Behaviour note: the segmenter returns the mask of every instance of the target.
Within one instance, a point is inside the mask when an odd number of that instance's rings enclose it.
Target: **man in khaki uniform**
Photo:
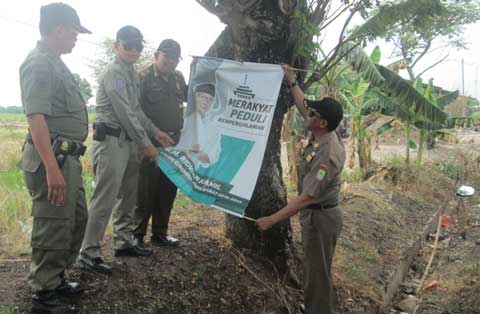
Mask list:
[[[291,67],[284,66],[287,81],[296,104],[313,136],[305,150],[299,181],[299,196],[282,209],[270,216],[258,219],[257,224],[261,230],[266,230],[275,224],[286,219],[300,211],[300,219],[304,251],[304,292],[305,314],[335,314],[335,292],[333,288],[330,269],[337,241],[342,228],[342,214],[339,207],[340,177],[345,161],[345,150],[340,135],[335,130],[342,119],[343,113],[341,106],[338,102],[328,97],[318,101],[308,101],[294,79]],[[309,108],[305,108],[304,101]]]
[[[146,158],[157,160],[157,152],[148,137],[153,137],[165,147],[170,146],[173,142],[167,134],[159,130],[143,113],[139,104],[138,80],[133,64],[138,60],[143,49],[143,37],[140,31],[132,26],[125,26],[118,31],[115,44],[116,58],[105,70],[100,78],[99,87],[96,97],[96,120],[94,124],[94,143],[92,149],[93,166],[96,178],[88,214],[89,218],[81,251],[78,261],[79,265],[84,269],[107,273],[111,272],[111,267],[104,263],[100,254],[100,245],[113,209],[114,248],[116,257],[125,256],[148,256],[152,254],[151,250],[143,248],[134,241],[132,226],[133,222],[133,213],[136,203],[139,162],[138,157],[139,150]]]
[[[79,158],[86,151],[83,145],[88,133],[88,120],[85,102],[71,73],[59,56],[71,52],[75,45],[78,33],[91,33],[82,26],[75,10],[64,3],[53,3],[40,8],[40,25],[41,39],[27,57],[20,68],[20,80],[22,103],[29,125],[29,133],[23,149],[22,158],[19,164],[23,170],[26,185],[32,197],[33,202],[32,257],[28,282],[34,291],[31,313],[77,313],[76,309],[60,302],[58,295],[68,296],[80,293],[82,289],[78,283],[70,283],[65,280],[64,272],[76,259],[83,237],[87,220],[87,212],[85,196],[82,180],[82,168]]]
[[[183,126],[183,116],[182,103],[186,101],[187,87],[183,76],[180,72],[175,70],[181,57],[181,49],[179,44],[172,39],[165,39],[160,44],[154,56],[155,62],[139,72],[140,82],[140,101],[142,109],[146,115],[155,125],[168,133],[174,142],[178,143],[180,132]],[[178,240],[168,235],[168,227],[170,215],[177,192],[177,188],[155,163],[145,157],[141,162],[138,189],[138,205],[135,211],[135,224],[134,233],[139,243],[143,243],[150,217],[152,218],[152,227],[151,244],[158,246],[178,246]],[[152,138],[152,142],[157,148],[162,145]]]

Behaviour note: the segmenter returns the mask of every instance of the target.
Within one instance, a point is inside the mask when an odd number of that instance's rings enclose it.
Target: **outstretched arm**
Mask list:
[[[295,103],[304,120],[306,120],[308,116],[308,111],[304,104],[305,98],[305,96],[303,92],[298,85],[298,83],[294,77],[292,67],[289,65],[282,65],[285,74],[285,78],[290,88],[291,93]]]

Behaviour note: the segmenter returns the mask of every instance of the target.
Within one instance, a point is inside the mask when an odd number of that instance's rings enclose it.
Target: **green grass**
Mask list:
[[[0,116],[0,123],[22,122],[26,122],[26,119],[24,114],[13,114],[1,113]]]
[[[341,176],[342,180],[348,183],[359,183],[363,181],[364,173],[364,172],[361,168],[357,167],[356,167],[352,169],[344,168],[341,174]]]
[[[405,156],[397,153],[398,154],[392,154],[388,156],[385,157],[385,163],[390,165],[392,166],[401,167],[405,166]]]
[[[14,114],[0,113],[0,124],[4,123],[12,123],[16,122],[21,123],[25,123],[27,122],[26,117],[24,114]],[[96,114],[92,113],[88,113],[88,118],[89,124],[92,124],[95,119]]]
[[[14,309],[12,307],[0,305],[0,314],[12,314],[14,313]]]
[[[177,194],[174,204],[174,208],[186,208],[193,205],[195,202],[190,198],[179,191]]]
[[[464,169],[462,165],[455,161],[450,160],[448,161],[443,161],[436,164],[434,166],[438,171],[444,174],[453,179],[455,179],[462,176]]]

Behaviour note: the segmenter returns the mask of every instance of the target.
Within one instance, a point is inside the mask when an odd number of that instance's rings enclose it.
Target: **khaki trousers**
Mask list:
[[[306,314],[331,314],[335,313],[336,295],[332,284],[331,271],[331,266],[336,246],[337,240],[341,232],[343,222],[341,210],[338,206],[330,209],[319,210],[315,209],[305,209],[300,212],[300,220],[302,228],[302,238],[304,250],[304,299]]]
[[[113,211],[113,237],[114,251],[134,246],[132,230],[133,214],[136,205],[139,162],[137,145],[123,137],[115,137],[107,135],[105,141],[95,141],[92,148],[92,159],[95,176],[95,184],[88,212],[88,222],[82,247],[81,253],[91,259],[100,257],[101,242],[105,233],[110,217]]]
[[[34,172],[24,170],[24,180],[32,198],[32,209],[33,223],[31,244],[32,248],[32,256],[28,278],[28,283],[34,291],[54,290],[61,282],[61,276],[66,269],[74,263],[78,255],[84,234],[88,216],[85,195],[82,178],[82,168],[79,158],[72,156],[67,156],[61,170],[66,183],[66,202],[64,206],[56,206],[49,203],[48,198],[48,188],[45,169],[42,163]],[[28,149],[34,149],[32,144],[25,144],[33,147],[24,149],[28,155]]]

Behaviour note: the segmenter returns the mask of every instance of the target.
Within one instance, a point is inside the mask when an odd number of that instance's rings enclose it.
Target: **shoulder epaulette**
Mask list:
[[[141,77],[143,77],[147,76],[151,68],[152,64],[150,64],[148,65],[143,67],[137,70],[137,74]]]

